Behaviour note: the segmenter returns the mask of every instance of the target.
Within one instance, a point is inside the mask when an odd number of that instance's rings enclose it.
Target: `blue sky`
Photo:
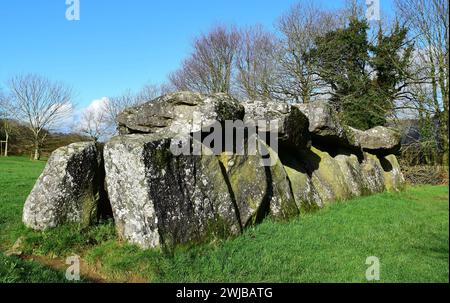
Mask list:
[[[85,107],[94,100],[106,96],[119,95],[127,89],[137,90],[146,83],[160,83],[165,81],[168,74],[177,68],[181,62],[190,52],[192,39],[201,32],[205,32],[215,24],[251,25],[260,24],[272,30],[275,20],[298,1],[286,0],[151,0],[80,0],[81,21],[68,22],[65,17],[66,7],[65,0],[1,0],[0,5],[0,81],[1,85],[14,74],[31,72],[44,75],[54,80],[60,80],[72,86],[76,93],[76,102],[79,107]],[[344,0],[328,1],[321,1],[325,7],[338,7],[344,4]],[[384,0],[380,3],[384,9],[389,8],[391,0]]]

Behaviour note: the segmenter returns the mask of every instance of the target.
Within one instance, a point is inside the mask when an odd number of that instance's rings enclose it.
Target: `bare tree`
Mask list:
[[[228,29],[222,26],[217,26],[207,34],[202,36],[194,41],[193,54],[183,62],[182,67],[177,71],[168,76],[171,83],[177,90],[187,90],[205,93],[229,93],[231,92],[234,61],[239,43],[239,35],[237,31],[233,29]]]
[[[142,87],[142,88],[136,95],[135,97],[136,101],[134,102],[139,103],[143,103],[151,101],[159,96],[168,92],[169,91],[169,87],[165,86],[164,84],[160,85],[151,84],[147,84]]]
[[[236,83],[238,94],[247,99],[274,99],[273,88],[275,80],[274,74],[277,67],[276,56],[276,42],[275,38],[271,33],[267,32],[260,26],[256,26],[246,28],[240,31],[240,45],[236,57]]]
[[[162,85],[146,84],[138,93],[134,93],[130,90],[128,90],[120,96],[109,97],[107,102],[105,104],[105,108],[104,115],[102,118],[105,122],[107,129],[108,134],[114,135],[117,131],[117,118],[119,114],[127,108],[139,105],[144,103],[149,102],[161,95],[169,92],[173,89],[166,85]]]
[[[11,134],[12,130],[12,127],[10,123],[11,112],[10,101],[9,103],[9,98],[6,96],[0,91],[0,119],[2,123],[2,127],[5,137],[5,141],[0,143],[0,148],[2,143],[4,143],[4,150],[3,154],[6,158],[8,155],[8,150],[9,138]]]
[[[71,114],[73,106],[72,99],[72,90],[68,87],[61,83],[51,81],[44,77],[33,74],[29,74],[12,77],[8,82],[13,110],[13,113],[16,119],[27,124],[33,135],[32,140],[34,148],[34,160],[40,159],[40,150],[44,142],[49,131],[59,126]]]
[[[97,142],[107,138],[110,134],[110,128],[107,122],[106,117],[106,112],[101,110],[99,111],[86,110],[82,115],[79,128],[80,133],[89,136],[93,141]]]
[[[139,104],[139,100],[136,95],[131,92],[131,90],[127,90],[126,92],[119,96],[109,97],[105,107],[105,111],[106,115],[105,119],[109,129],[114,135],[117,131],[117,118],[120,113],[127,108],[135,106]]]
[[[448,140],[449,82],[449,2],[446,0],[396,0],[396,6],[399,16],[406,24],[410,30],[418,48],[416,61],[420,62],[422,68],[418,69],[418,73],[417,78],[422,80],[424,72],[426,81],[420,81],[418,86],[415,86],[415,97],[411,102],[416,102],[420,115],[426,114],[427,111],[432,110],[432,114],[439,122],[439,132],[442,142],[443,155],[442,162],[448,164],[448,155],[449,144]]]
[[[317,7],[314,2],[309,1],[296,4],[284,15],[278,21],[278,29],[282,35],[278,57],[279,65],[277,87],[276,89],[278,93],[284,95],[286,99],[301,102],[308,103],[313,97],[323,93],[323,86],[320,80],[315,74],[312,62],[307,53],[313,48],[316,37],[334,29],[342,22],[330,11],[325,11]]]
[[[114,131],[109,127],[108,114],[107,110],[109,101],[106,97],[101,99],[93,101],[89,106],[81,111],[81,115],[75,126],[73,127],[74,131],[88,137],[95,142],[103,141],[107,139],[114,134]]]
[[[365,1],[359,0],[346,0],[344,3],[344,8],[340,12],[339,21],[340,19],[340,26],[345,26],[349,18],[352,18],[361,19],[365,18],[363,3]]]

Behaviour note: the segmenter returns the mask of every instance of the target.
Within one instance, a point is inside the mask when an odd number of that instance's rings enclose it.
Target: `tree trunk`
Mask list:
[[[38,160],[40,159],[40,155],[39,144],[37,143],[35,143],[34,154],[34,160]]]
[[[8,148],[9,134],[10,133],[6,132],[5,146],[4,155],[6,157],[8,157]]]
[[[439,82],[440,90],[442,95],[443,109],[440,122],[441,128],[441,134],[443,142],[443,150],[442,165],[449,165],[449,149],[448,126],[449,112],[448,114],[449,108],[448,81],[449,81],[448,74],[445,70],[444,62],[441,57],[439,61],[440,66],[439,67]],[[447,70],[448,72],[448,67]]]

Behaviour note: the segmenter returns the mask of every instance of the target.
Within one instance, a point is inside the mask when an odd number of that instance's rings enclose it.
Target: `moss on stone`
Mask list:
[[[163,148],[157,148],[152,151],[152,159],[153,163],[157,166],[158,169],[163,169],[167,167],[170,162],[172,158],[172,155],[169,149]]]
[[[351,195],[352,196],[361,196],[363,192],[364,185],[363,176],[360,164],[356,155],[352,154],[349,155],[341,154],[334,158],[340,168]]]
[[[312,173],[318,178],[313,178],[312,181],[320,196],[324,202],[331,202],[339,200],[345,200],[351,198],[351,192],[349,189],[344,176],[336,160],[327,153],[316,148],[312,146],[311,150],[314,154],[320,158],[319,166],[317,170]]]
[[[98,193],[87,192],[82,195],[81,200],[82,205],[81,222],[82,227],[87,227],[93,224],[96,220],[97,216],[97,212],[99,197],[99,193]]]
[[[381,192],[385,190],[385,183],[382,165],[381,164],[377,156],[366,152],[364,154],[365,159],[362,165],[362,171],[364,179],[365,185],[363,194],[367,195]]]
[[[275,165],[269,167],[269,171],[270,171],[273,190],[274,193],[272,199],[270,207],[272,217],[277,219],[286,220],[293,217],[297,216],[299,213],[299,209],[295,201],[294,195],[292,191],[287,173],[277,154],[276,154],[274,150],[267,146],[265,147],[268,148],[269,154],[272,160],[275,160]]]
[[[356,138],[355,133],[349,126],[345,125],[343,125],[343,132],[344,130],[345,137],[350,145],[353,146],[357,146],[359,145]]]
[[[383,171],[384,176],[385,188],[388,191],[399,191],[404,190],[405,184],[403,176],[401,171],[400,166],[395,155],[390,154],[381,159],[388,165],[389,168],[383,167],[384,173]]]
[[[217,157],[224,167],[239,210],[241,222],[243,226],[255,224],[258,219],[259,211],[264,201],[264,196],[268,191],[265,173],[263,168],[259,166],[258,156],[230,155],[223,153]]]
[[[221,121],[230,120],[238,120],[243,118],[244,114],[244,108],[236,101],[235,103],[228,100],[220,100],[217,104],[215,110],[217,114]]]

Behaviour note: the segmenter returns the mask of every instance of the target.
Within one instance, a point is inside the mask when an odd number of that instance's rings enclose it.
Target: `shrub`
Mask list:
[[[403,174],[407,182],[412,185],[420,185],[424,184],[437,185],[449,185],[449,170],[448,166],[430,165],[424,165],[406,166],[406,165],[402,167]]]

